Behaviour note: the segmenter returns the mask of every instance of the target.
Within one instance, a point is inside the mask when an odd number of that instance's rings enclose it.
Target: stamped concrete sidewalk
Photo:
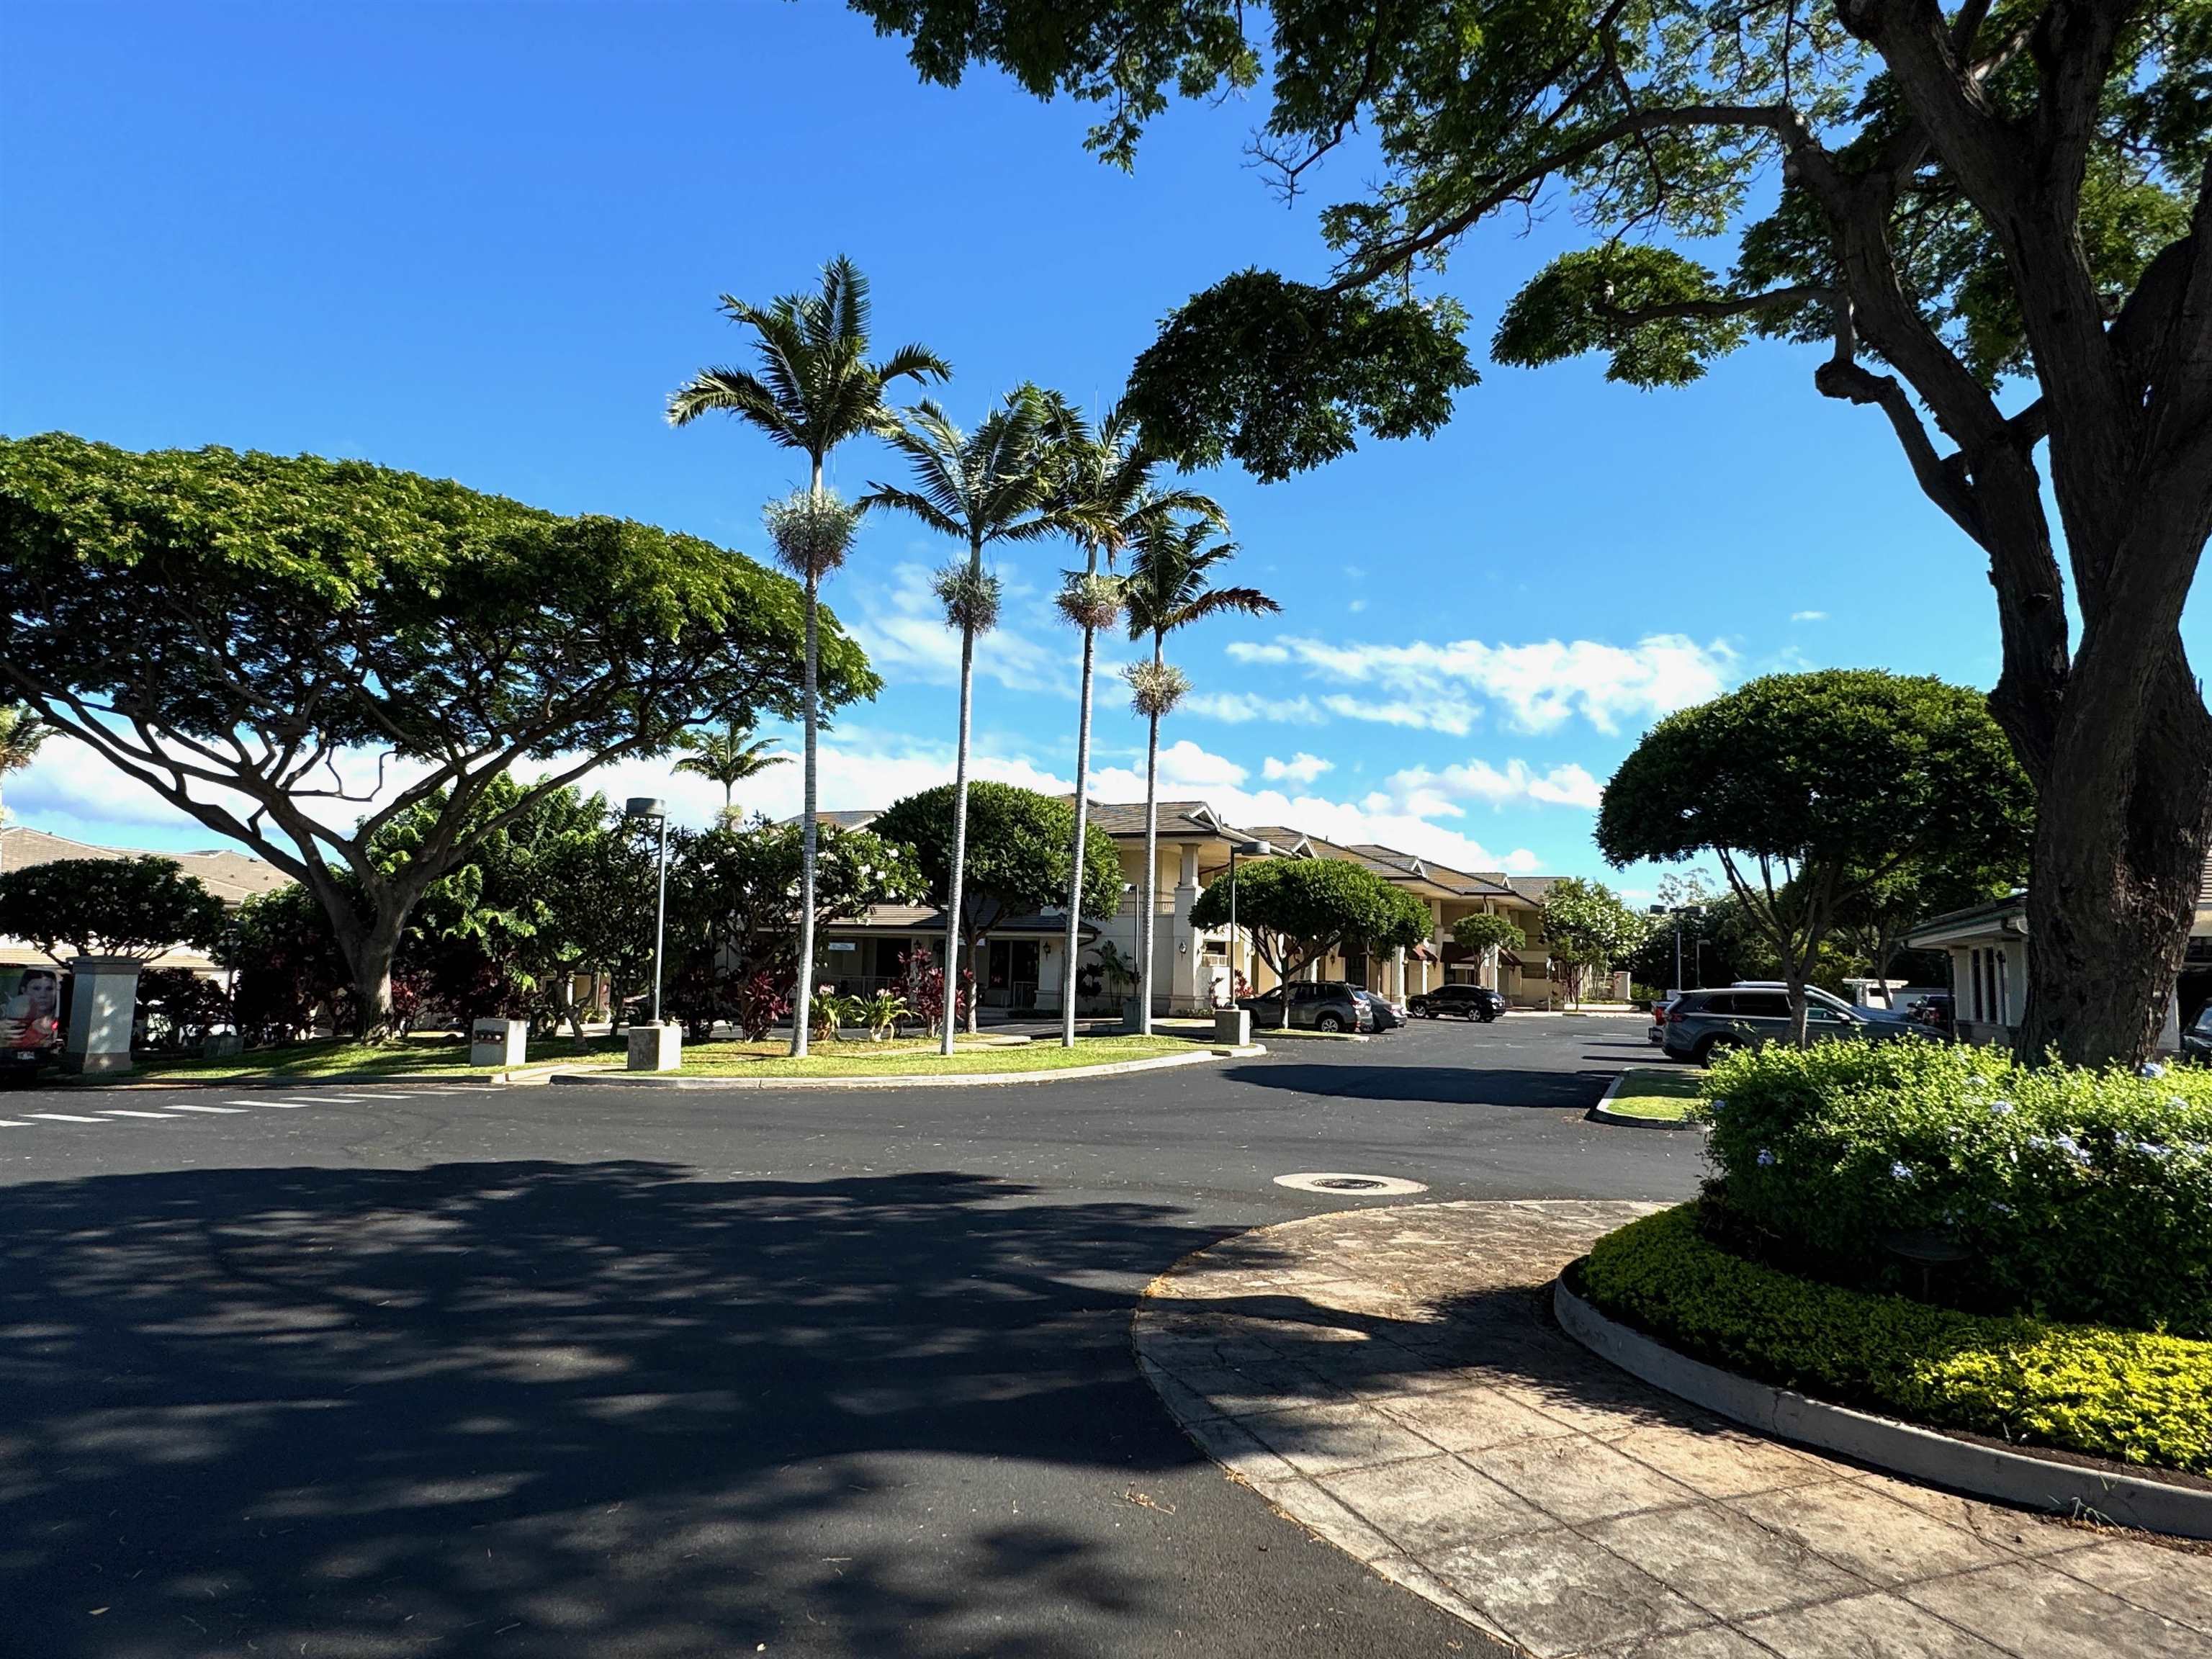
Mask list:
[[[1597,1237],[1654,1206],[1626,1203],[1524,1202],[1404,1206],[1322,1216],[1245,1234],[1189,1258],[1152,1285],[1134,1322],[1141,1368],[1194,1439],[1290,1517],[1497,1638],[1547,1659],[2200,1659],[2212,1650],[2212,1556],[1950,1496],[1758,1437],[1641,1385],[1560,1334],[1547,1310],[1549,1281]]]

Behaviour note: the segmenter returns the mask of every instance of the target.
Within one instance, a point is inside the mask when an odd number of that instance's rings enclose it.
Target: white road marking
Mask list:
[[[101,1115],[111,1117],[117,1116],[157,1119],[167,1118],[173,1115],[171,1112],[140,1110],[126,1109],[107,1109]]]
[[[34,1127],[27,1123],[19,1121],[10,1120],[0,1120],[0,1127]]]
[[[273,1107],[289,1109],[303,1109],[314,1103],[311,1101],[265,1099],[248,1097],[235,1097],[228,1102],[229,1105],[239,1108],[257,1107]]]
[[[96,1125],[103,1122],[103,1119],[65,1114],[38,1112],[27,1114],[27,1117],[53,1121]]]
[[[238,1115],[242,1109],[231,1107],[199,1105],[179,1103],[173,1107],[173,1110],[213,1114]]]

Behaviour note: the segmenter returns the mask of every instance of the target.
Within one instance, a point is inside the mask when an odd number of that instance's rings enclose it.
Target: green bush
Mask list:
[[[2212,1073],[2193,1066],[2094,1071],[2054,1066],[2030,1071],[1992,1049],[1904,1042],[1768,1048],[1729,1056],[1708,1074],[1710,1152],[1723,1179],[1717,1192],[1733,1218],[1780,1246],[1771,1259],[1852,1284],[1919,1284],[1888,1249],[1897,1234],[1932,1234],[1955,1244],[1967,1259],[1936,1276],[1950,1299],[1968,1306],[2201,1338],[2212,1335]]]
[[[1700,1359],[1808,1394],[1937,1426],[2198,1474],[2212,1474],[2212,1343],[2096,1326],[2057,1324],[2026,1316],[1987,1316],[1823,1284],[1747,1261],[1715,1245],[1701,1233],[1696,1204],[1649,1216],[1598,1241],[1582,1267],[1582,1289],[1595,1306]]]

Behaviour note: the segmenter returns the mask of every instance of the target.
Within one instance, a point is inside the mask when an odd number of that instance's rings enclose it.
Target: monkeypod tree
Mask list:
[[[55,434],[0,442],[0,686],[194,819],[246,847],[307,887],[325,908],[352,978],[356,1018],[366,1035],[389,1030],[392,964],[415,903],[511,815],[608,760],[660,754],[733,708],[794,716],[805,675],[801,592],[796,584],[706,541],[608,517],[563,518],[444,482],[356,462],[208,450],[137,453]],[[832,706],[872,693],[878,684],[859,649],[832,626],[822,652],[823,700]],[[384,827],[427,807],[433,815],[403,860],[381,864],[369,848]],[[492,781],[527,763],[542,769],[502,812],[479,810]]]
[[[1885,420],[1918,488],[1988,562],[2004,656],[1990,705],[2041,797],[2029,901],[2031,993],[2022,1046],[2084,1062],[2147,1053],[2187,937],[2212,818],[2212,727],[2178,629],[2212,522],[2212,13],[2201,0],[1748,0],[1750,3],[1304,0],[1249,8],[1234,0],[848,0],[885,31],[907,34],[920,73],[950,85],[974,62],[996,64],[1038,96],[1065,91],[1106,107],[1091,146],[1124,167],[1166,100],[1269,83],[1257,152],[1286,192],[1310,185],[1328,154],[1358,134],[1357,189],[1321,216],[1334,267],[1314,283],[1247,270],[1190,300],[1140,359],[1127,392],[1152,443],[1179,461],[1231,458],[1273,478],[1345,453],[1362,429],[1385,438],[1434,431],[1474,376],[1441,269],[1462,238],[1488,221],[1567,206],[1588,240],[1536,273],[1504,312],[1491,355],[1519,365],[1601,353],[1612,380],[1646,388],[1693,381],[1715,358],[1761,339],[1818,346],[1811,386]]]
[[[1580,1002],[1586,975],[1591,969],[1605,967],[1632,954],[1648,933],[1648,922],[1601,883],[1569,876],[1554,881],[1544,894],[1541,908],[1547,952],[1566,969],[1569,1002]]]
[[[906,844],[918,860],[932,902],[950,907],[957,892],[958,909],[947,922],[961,944],[961,966],[991,929],[1009,920],[1036,915],[1065,902],[1072,884],[1073,808],[1066,800],[1011,785],[979,780],[966,785],[964,847],[960,843],[959,787],[945,784],[903,798],[872,822],[868,829],[883,841]],[[1086,827],[1081,908],[1086,917],[1106,918],[1118,910],[1122,891],[1121,864],[1110,835],[1094,824]],[[973,1031],[976,1016],[972,999],[965,1012],[968,1029]]]
[[[1805,987],[1823,946],[1837,927],[1881,884],[1917,870],[2016,859],[2032,831],[2034,792],[1978,693],[1929,678],[1905,678],[1872,671],[1838,670],[1759,678],[1722,697],[1664,718],[1648,732],[1606,787],[1595,830],[1599,849],[1617,866],[1640,860],[1681,861],[1708,852],[1717,858],[1744,919],[1778,955],[1789,994],[1794,1039],[1805,1041]]]
[[[1240,866],[1234,878],[1218,880],[1200,895],[1190,914],[1193,928],[1208,929],[1228,927],[1233,890],[1237,927],[1250,931],[1255,950],[1279,979],[1279,1024],[1288,1025],[1290,986],[1296,977],[1334,951],[1350,945],[1385,951],[1412,946],[1425,937],[1431,920],[1425,906],[1386,879],[1363,866],[1340,859],[1278,859],[1253,860]]]
[[[61,860],[26,866],[0,876],[0,935],[25,940],[59,962],[67,955],[149,960],[174,945],[204,948],[215,945],[225,928],[224,907],[196,878],[184,873],[173,860],[148,856],[131,859]]]

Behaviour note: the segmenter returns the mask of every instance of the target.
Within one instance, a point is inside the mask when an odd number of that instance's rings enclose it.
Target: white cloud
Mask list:
[[[1596,810],[1603,788],[1592,774],[1578,764],[1564,763],[1540,773],[1516,757],[1500,769],[1482,759],[1451,765],[1437,772],[1418,767],[1395,773],[1388,781],[1393,798],[1409,804],[1418,800],[1439,804],[1421,809],[1429,815],[1457,815],[1459,800],[1475,800],[1496,808],[1509,805],[1556,805]]]
[[[1803,610],[1792,612],[1790,618],[1792,623],[1815,622],[1826,619],[1827,615],[1826,611],[1817,610]]]
[[[1271,756],[1265,758],[1262,766],[1262,778],[1271,781],[1289,781],[1303,785],[1311,784],[1322,774],[1334,769],[1334,763],[1301,750],[1286,762]]]
[[[1185,699],[1179,711],[1231,724],[1243,724],[1262,720],[1278,723],[1313,724],[1321,720],[1321,712],[1309,697],[1277,698],[1242,692],[1199,692]]]
[[[1387,696],[1374,701],[1340,694],[1323,698],[1324,707],[1344,716],[1462,733],[1474,723],[1476,700],[1499,703],[1515,729],[1544,732],[1578,716],[1606,733],[1709,699],[1723,690],[1735,653],[1718,641],[1703,646],[1680,634],[1650,635],[1630,647],[1586,640],[1497,646],[1474,640],[1404,645],[1334,644],[1317,638],[1292,636],[1266,644],[1231,645],[1231,654],[1245,662],[1294,661],[1314,677],[1348,685],[1372,686]]]
[[[1225,647],[1225,653],[1231,660],[1246,663],[1284,664],[1291,660],[1291,652],[1285,645],[1239,641],[1231,642]]]
[[[888,679],[901,674],[935,684],[957,682],[961,636],[944,621],[943,609],[932,587],[933,573],[921,564],[908,562],[895,567],[890,586],[859,588],[855,616],[847,617],[847,627],[868,655],[871,664]],[[977,641],[975,663],[976,675],[1012,690],[1073,696],[1075,690],[1075,656],[1072,651],[1050,649],[1012,626],[1003,624]]]

